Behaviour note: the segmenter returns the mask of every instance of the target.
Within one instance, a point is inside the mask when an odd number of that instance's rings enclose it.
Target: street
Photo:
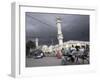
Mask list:
[[[48,66],[60,66],[61,64],[61,59],[57,59],[57,57],[45,57],[38,59],[30,58],[26,58],[26,67],[35,67]],[[78,62],[80,62],[78,64],[74,63],[71,63],[71,62],[67,65],[72,65],[85,64],[90,64],[86,61],[85,60],[83,64],[81,59],[80,58]]]
[[[56,57],[45,57],[38,59],[30,58],[26,58],[26,67],[36,67],[39,66],[37,67],[42,66],[54,66],[61,65],[61,59],[57,59]]]

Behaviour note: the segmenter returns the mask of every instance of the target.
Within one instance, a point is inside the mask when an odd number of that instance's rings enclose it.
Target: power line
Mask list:
[[[26,15],[33,19],[39,21],[41,23],[51,27],[55,27],[42,21],[30,15]]]

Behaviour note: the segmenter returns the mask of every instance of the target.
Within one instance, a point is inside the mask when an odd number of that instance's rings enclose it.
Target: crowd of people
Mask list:
[[[81,46],[76,45],[76,46],[73,45],[69,47],[64,47],[60,49],[58,48],[56,48],[50,52],[45,52],[41,49],[37,49],[31,41],[26,48],[26,56],[30,57],[30,56],[36,59],[42,58],[45,57],[55,57],[59,59],[61,59],[61,63],[62,65],[73,64],[84,64],[88,63],[89,65],[89,45],[88,44],[84,45],[79,45]]]
[[[81,46],[73,46],[72,44],[72,47],[66,48],[62,48],[61,53],[62,51],[62,63],[63,65],[68,64],[80,64],[78,63],[83,64],[88,63],[89,65],[89,45]]]

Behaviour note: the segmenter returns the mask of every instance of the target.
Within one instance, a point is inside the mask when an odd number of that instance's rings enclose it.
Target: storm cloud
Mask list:
[[[56,17],[60,17],[62,22],[61,21],[62,32],[64,37],[64,41],[75,40],[85,41],[89,41],[89,15],[69,14],[60,14],[56,13],[58,14],[48,13],[40,13],[26,12],[25,16],[26,20],[25,18],[26,24],[26,41],[30,40],[34,40],[36,37],[39,38],[39,44],[42,45],[40,44],[45,44],[50,45],[51,43],[56,44],[58,43],[57,36],[57,30],[56,21]]]

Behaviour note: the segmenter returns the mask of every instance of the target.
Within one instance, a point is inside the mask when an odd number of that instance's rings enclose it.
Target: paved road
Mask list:
[[[57,59],[56,57],[44,57],[40,59],[28,58],[26,58],[26,67],[33,67],[46,66],[56,66],[61,65],[61,59]],[[81,59],[79,59],[79,64],[83,64]],[[68,65],[75,65],[77,63],[71,63]],[[85,60],[85,64],[89,64],[86,62]]]
[[[54,66],[61,65],[61,59],[57,59],[56,57],[44,57],[40,59],[26,58],[26,67],[30,67],[43,66]]]

